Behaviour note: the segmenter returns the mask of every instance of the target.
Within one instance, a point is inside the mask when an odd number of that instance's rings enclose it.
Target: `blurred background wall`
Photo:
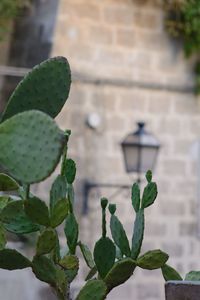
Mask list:
[[[100,215],[99,198],[104,195],[109,198],[117,191],[108,189],[93,189],[88,197],[89,210],[87,215],[81,215],[85,180],[92,182],[130,184],[135,180],[134,176],[127,176],[124,167],[120,143],[127,134],[135,130],[137,121],[147,122],[148,129],[156,135],[162,144],[154,176],[158,184],[159,196],[154,206],[147,210],[146,229],[143,251],[156,248],[160,248],[170,254],[170,263],[183,274],[192,269],[199,269],[200,235],[199,217],[200,211],[198,192],[199,177],[198,172],[199,161],[198,144],[200,133],[200,107],[198,98],[194,95],[192,87],[194,82],[192,61],[186,62],[181,45],[168,36],[164,27],[164,15],[160,0],[60,0],[56,16],[51,56],[62,55],[67,57],[71,65],[73,76],[73,80],[70,98],[57,120],[63,129],[72,128],[69,151],[70,155],[77,163],[76,203],[81,223],[81,238],[93,248],[94,242],[100,236]],[[124,285],[111,293],[107,299],[164,300],[164,282],[160,271],[151,272],[137,269],[133,278]],[[110,201],[117,203],[119,216],[131,238],[133,226],[134,213],[131,207],[130,192],[120,191]],[[95,130],[88,127],[86,120],[92,113],[98,114],[101,123]],[[46,198],[49,185],[48,182],[35,187],[35,192]],[[75,284],[74,289],[83,283],[85,268]],[[31,67],[27,63],[19,67]],[[36,1],[47,5],[47,1]],[[43,46],[38,44],[39,49],[43,50]]]

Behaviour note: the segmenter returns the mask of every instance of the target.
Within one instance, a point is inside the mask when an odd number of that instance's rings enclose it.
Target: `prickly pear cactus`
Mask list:
[[[76,299],[77,300],[89,300],[87,299],[94,300],[102,300],[106,298],[106,294],[107,290],[106,284],[101,280],[90,280],[92,281],[88,281],[84,287],[82,289]]]
[[[47,60],[37,66],[22,80],[13,93],[10,98],[7,106],[4,112],[2,118],[2,122],[18,113],[20,113],[29,110],[39,110],[47,114],[52,117],[56,117],[61,110],[65,102],[68,97],[71,83],[71,73],[70,69],[69,64],[66,58],[62,57],[56,57]]]
[[[0,124],[0,164],[14,177],[24,183],[30,184],[41,181],[50,175],[54,170],[58,163],[61,156],[65,140],[65,136],[50,117],[43,113],[35,110],[21,113],[16,115]]]
[[[178,273],[166,264],[168,255],[160,250],[153,250],[139,257],[144,234],[144,216],[146,208],[155,202],[157,194],[157,186],[152,180],[152,174],[149,170],[146,175],[147,183],[141,199],[140,194],[140,188],[138,184],[133,184],[131,201],[136,215],[134,226],[131,250],[128,239],[123,225],[115,214],[117,207],[113,204],[109,204],[110,218],[110,226],[112,239],[107,236],[106,212],[109,201],[105,198],[101,198],[102,220],[102,235],[95,245],[93,253],[89,250],[88,246],[79,240],[79,225],[75,214],[74,201],[74,190],[73,185],[76,175],[76,164],[67,154],[70,130],[63,131],[58,127],[53,119],[61,110],[68,96],[71,82],[71,74],[69,65],[66,59],[58,57],[48,60],[36,67],[26,76],[13,93],[3,114],[0,125],[0,164],[8,174],[0,173],[0,268],[10,270],[30,268],[38,279],[49,284],[57,296],[58,300],[70,300],[70,285],[77,275],[79,270],[79,260],[77,256],[77,248],[78,246],[89,270],[86,279],[86,283],[77,296],[76,300],[103,300],[111,290],[127,281],[132,275],[136,267],[151,269],[162,268],[164,278],[178,278]],[[20,235],[38,232],[34,256],[31,260],[15,250],[6,248],[6,242],[7,231]],[[41,181],[50,176],[61,160],[60,170],[50,189],[50,199],[48,204],[31,193],[31,184]],[[60,244],[57,227],[63,223],[67,248],[64,252]],[[198,273],[186,275],[190,278],[198,278]]]

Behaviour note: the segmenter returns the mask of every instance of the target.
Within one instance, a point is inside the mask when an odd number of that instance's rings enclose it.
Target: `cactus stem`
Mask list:
[[[106,226],[106,209],[104,208],[102,208],[102,237],[105,238],[107,233]]]
[[[69,138],[71,134],[71,131],[70,130],[66,130],[65,133],[66,139],[66,143],[63,150],[62,162],[61,167],[61,175],[63,175],[64,177],[65,167],[67,156],[68,144]]]

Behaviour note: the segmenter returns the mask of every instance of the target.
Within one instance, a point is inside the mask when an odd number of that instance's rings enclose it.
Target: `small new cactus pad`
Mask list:
[[[144,211],[145,210],[141,209],[136,213],[136,217],[134,225],[134,230],[132,240],[132,245],[131,256],[134,260],[137,259],[138,256],[140,252],[142,244],[144,233],[144,228],[145,224],[144,217]]]
[[[67,215],[64,231],[65,231],[65,235],[67,239],[67,243],[70,251],[70,254],[75,254],[76,250],[77,243],[78,239],[78,224],[73,213],[71,213]]]
[[[81,290],[79,294],[76,299],[77,300],[102,300],[106,298],[106,294],[107,290],[106,284],[101,280],[89,280]]]
[[[58,175],[52,185],[50,192],[50,208],[51,212],[54,206],[55,206],[56,202],[62,199],[65,199],[66,197],[67,189],[67,185],[66,178],[64,176],[60,175]]]
[[[7,241],[6,238],[6,234],[3,224],[0,223],[0,250],[4,249],[6,245]]]
[[[68,255],[64,256],[59,262],[59,265],[63,267],[65,269],[71,270],[76,269],[79,267],[79,261],[77,257],[78,256],[72,255]]]
[[[67,215],[69,211],[69,204],[67,199],[61,199],[56,202],[51,211],[51,226],[54,228],[61,224],[63,222]]]
[[[38,182],[44,179],[50,175],[58,164],[64,145],[64,135],[51,118],[42,112],[36,111],[29,111],[18,114],[7,120],[0,125],[0,164],[9,171],[11,175],[24,183],[28,184]]]
[[[19,189],[19,185],[14,179],[7,175],[2,173],[0,173],[0,191],[17,191]]]
[[[143,193],[142,200],[142,207],[143,209],[148,207],[149,206],[153,204],[156,198],[158,193],[157,188],[157,186],[155,182],[149,182],[145,188]]]
[[[17,251],[13,249],[2,249],[4,250],[0,250],[0,268],[8,270],[12,270],[23,269],[30,267],[32,265],[30,261],[25,257]]]
[[[146,173],[146,179],[149,184],[152,180],[152,171],[150,170],[149,169]]]
[[[200,271],[190,271],[190,272],[186,274],[185,279],[187,281],[200,281]]]
[[[121,223],[117,217],[113,214],[111,216],[110,222],[110,226],[112,237],[116,245],[119,247],[123,257],[123,255],[130,257],[131,253],[131,252],[128,239],[125,231],[122,224]]]
[[[50,284],[54,286],[56,283],[56,279],[57,275],[56,268],[54,264],[48,257],[44,256],[36,256],[33,258],[32,265],[32,269],[36,277],[40,280]]]
[[[87,245],[84,244],[80,242],[78,244],[81,250],[83,256],[87,265],[88,265],[88,267],[92,269],[93,267],[94,269],[95,264],[93,259],[92,254],[91,252],[87,246]]]
[[[96,242],[94,250],[94,260],[98,271],[102,279],[105,277],[112,267],[114,265],[116,253],[116,249],[114,243],[107,237],[103,237],[98,241]]]
[[[42,232],[38,238],[37,243],[36,251],[37,255],[41,255],[50,253],[53,248],[55,247],[56,243],[56,235],[54,230],[50,228],[47,228]]]
[[[65,163],[65,175],[68,183],[71,184],[74,182],[76,174],[76,166],[75,162],[71,159],[67,159]]]
[[[140,189],[138,183],[134,183],[132,187],[132,204],[134,209],[136,213],[139,211],[140,207]]]
[[[162,273],[165,280],[165,281],[176,280],[182,280],[182,278],[178,272],[173,268],[170,266],[166,264],[165,265],[161,267]]]
[[[136,266],[136,262],[129,258],[125,258],[115,263],[114,265],[107,275],[104,280],[107,286],[109,291],[111,290],[115,287],[120,285],[127,281],[132,275],[134,271]]]
[[[50,223],[49,212],[48,208],[45,202],[36,197],[34,197],[27,200],[24,201],[25,211],[28,217],[35,223],[46,226],[49,226]]]
[[[18,113],[33,109],[42,111],[52,117],[56,117],[61,110],[65,102],[68,97],[71,83],[71,73],[70,68],[68,62],[65,58],[61,57],[55,57],[47,60],[37,66],[22,80],[13,93],[10,98],[2,117],[2,121],[7,119]]]
[[[40,229],[39,225],[33,223],[28,217],[25,213],[24,209],[24,205],[22,200],[18,200],[16,201],[12,201],[7,204],[4,208],[0,214],[0,220],[3,224],[4,222],[4,227],[9,231],[18,234],[24,234],[34,232],[39,230]]]
[[[143,255],[138,258],[137,261],[137,265],[142,268],[145,269],[152,270],[160,268],[165,265],[169,257],[166,253],[160,250],[153,250],[147,252]]]

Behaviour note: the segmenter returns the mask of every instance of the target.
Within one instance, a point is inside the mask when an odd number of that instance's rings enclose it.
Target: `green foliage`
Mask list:
[[[140,205],[140,189],[138,184],[136,183],[134,183],[132,187],[132,204],[134,209],[136,213],[139,211]]]
[[[146,177],[148,182],[141,201],[140,196],[140,189],[137,183],[132,186],[132,203],[136,216],[134,226],[131,250],[130,248],[128,238],[123,225],[115,214],[116,210],[116,204],[109,204],[109,210],[111,214],[110,223],[112,238],[107,237],[106,213],[109,199],[101,198],[102,222],[102,236],[96,243],[92,254],[87,245],[79,241],[79,226],[75,214],[73,185],[76,174],[76,167],[75,162],[67,157],[68,142],[70,134],[70,130],[61,131],[52,118],[58,114],[64,104],[69,92],[70,84],[70,70],[67,61],[61,57],[47,61],[41,64],[28,74],[14,92],[3,115],[3,121],[0,125],[0,162],[10,175],[0,174],[0,190],[3,194],[0,198],[0,268],[11,270],[31,267],[33,272],[38,279],[47,283],[53,288],[59,300],[69,300],[68,292],[71,283],[77,275],[79,270],[79,261],[76,255],[77,246],[79,246],[89,271],[86,279],[86,283],[78,295],[77,300],[103,300],[111,290],[129,279],[137,266],[149,269],[161,268],[166,269],[167,254],[159,250],[150,251],[138,258],[141,249],[144,233],[144,217],[145,209],[155,201],[157,194],[156,184],[152,182],[152,174],[148,170]],[[36,254],[31,261],[15,250],[6,249],[6,230],[18,234],[24,234],[39,231],[36,246]],[[62,159],[60,171],[50,189],[50,200],[48,204],[31,193],[30,184],[41,181],[50,175],[58,164],[62,155]],[[64,230],[68,249],[63,255],[61,249],[56,227],[65,222]],[[3,193],[12,191],[17,193],[21,200],[13,200],[11,196],[7,196]]]
[[[81,242],[78,243],[78,244],[81,250],[83,256],[88,267],[92,269],[96,266],[95,265],[92,255],[92,254],[88,247],[86,246],[88,245],[86,245]]]
[[[117,217],[113,214],[111,216],[110,222],[110,226],[112,237],[115,243],[119,248],[122,254],[128,257],[132,256],[131,255],[131,252],[128,239],[125,231],[122,224],[121,223]]]
[[[98,271],[101,278],[104,278],[110,270],[114,264],[116,255],[116,249],[114,243],[107,237],[102,237],[101,239],[96,242],[94,250],[94,260]]]
[[[2,122],[18,113],[30,110],[39,110],[47,114],[53,118],[55,118],[61,110],[65,102],[68,97],[71,83],[71,73],[70,68],[68,62],[65,58],[61,57],[55,57],[47,60],[34,68],[19,84],[11,96],[2,117]],[[27,94],[23,91],[28,91],[28,100],[27,98]]]
[[[65,224],[65,234],[67,239],[67,243],[71,254],[75,254],[76,250],[77,243],[78,239],[78,224],[75,217],[73,213],[71,213],[67,216]]]
[[[59,265],[63,267],[63,268],[67,270],[71,270],[78,269],[79,265],[79,261],[77,257],[78,256],[72,255],[68,255],[64,256],[59,262]]]
[[[200,49],[200,17],[199,0],[193,0],[181,1],[173,0],[168,3],[167,7],[167,11],[166,26],[169,33],[173,36],[182,40],[186,57],[196,56],[197,65],[198,67],[200,56],[199,57]],[[200,73],[197,66],[196,70],[197,76],[197,81],[196,90],[199,94],[200,90]]]
[[[149,251],[143,255],[138,258],[136,263],[139,267],[144,269],[151,270],[158,269],[164,266],[167,261],[169,257],[166,253],[160,250],[151,250],[153,251]]]
[[[36,277],[40,280],[50,284],[50,285],[55,286],[56,284],[57,276],[56,271],[56,267],[54,264],[48,257],[44,256],[36,256],[33,258],[32,265],[32,269]]]
[[[86,283],[86,284],[81,290],[79,294],[76,299],[77,300],[89,300],[87,299],[94,300],[102,300],[106,298],[106,294],[107,288],[105,282],[101,280],[91,280]]]
[[[32,266],[31,262],[25,257],[17,251],[13,249],[2,249],[4,250],[0,250],[0,268],[8,270],[14,270],[27,268]]]
[[[116,262],[105,278],[105,282],[107,286],[109,291],[113,289],[113,288],[122,284],[128,280],[132,275],[136,267],[136,262],[129,258],[125,258],[121,260]]]
[[[200,271],[190,271],[190,272],[186,274],[185,279],[187,281],[200,281]]]
[[[0,173],[0,191],[17,191],[19,188],[19,184],[12,178],[6,174]]]
[[[65,163],[65,175],[68,183],[71,184],[74,182],[76,174],[76,166],[75,162],[71,159],[67,159]]]
[[[24,210],[24,203],[21,199],[20,201],[12,201],[7,204],[1,212],[0,215],[0,219],[6,229],[12,233],[21,234],[31,233],[39,230],[40,229],[39,225],[36,224],[32,222],[26,214]]]
[[[163,276],[165,280],[165,281],[176,280],[182,280],[182,278],[178,272],[173,268],[170,266],[166,264],[164,266],[163,265],[161,269],[162,271]]]
[[[0,163],[11,175],[24,183],[28,184],[38,182],[49,176],[54,170],[61,156],[65,138],[62,132],[50,117],[43,113],[38,111],[28,111],[16,115],[0,124]]]
[[[50,253],[53,248],[55,247],[56,243],[56,235],[54,230],[50,228],[47,228],[42,232],[38,238],[37,242],[37,246],[36,251],[37,255],[41,255]]]
[[[136,260],[140,252],[142,244],[144,233],[145,220],[144,219],[144,211],[145,210],[141,209],[137,212],[136,217],[136,219],[135,219],[133,235],[132,240],[132,244],[131,257]]]
[[[50,222],[49,213],[48,208],[45,202],[39,199],[39,198],[34,197],[27,200],[24,201],[25,211],[27,215],[30,219],[31,221],[40,225],[49,226]]]

